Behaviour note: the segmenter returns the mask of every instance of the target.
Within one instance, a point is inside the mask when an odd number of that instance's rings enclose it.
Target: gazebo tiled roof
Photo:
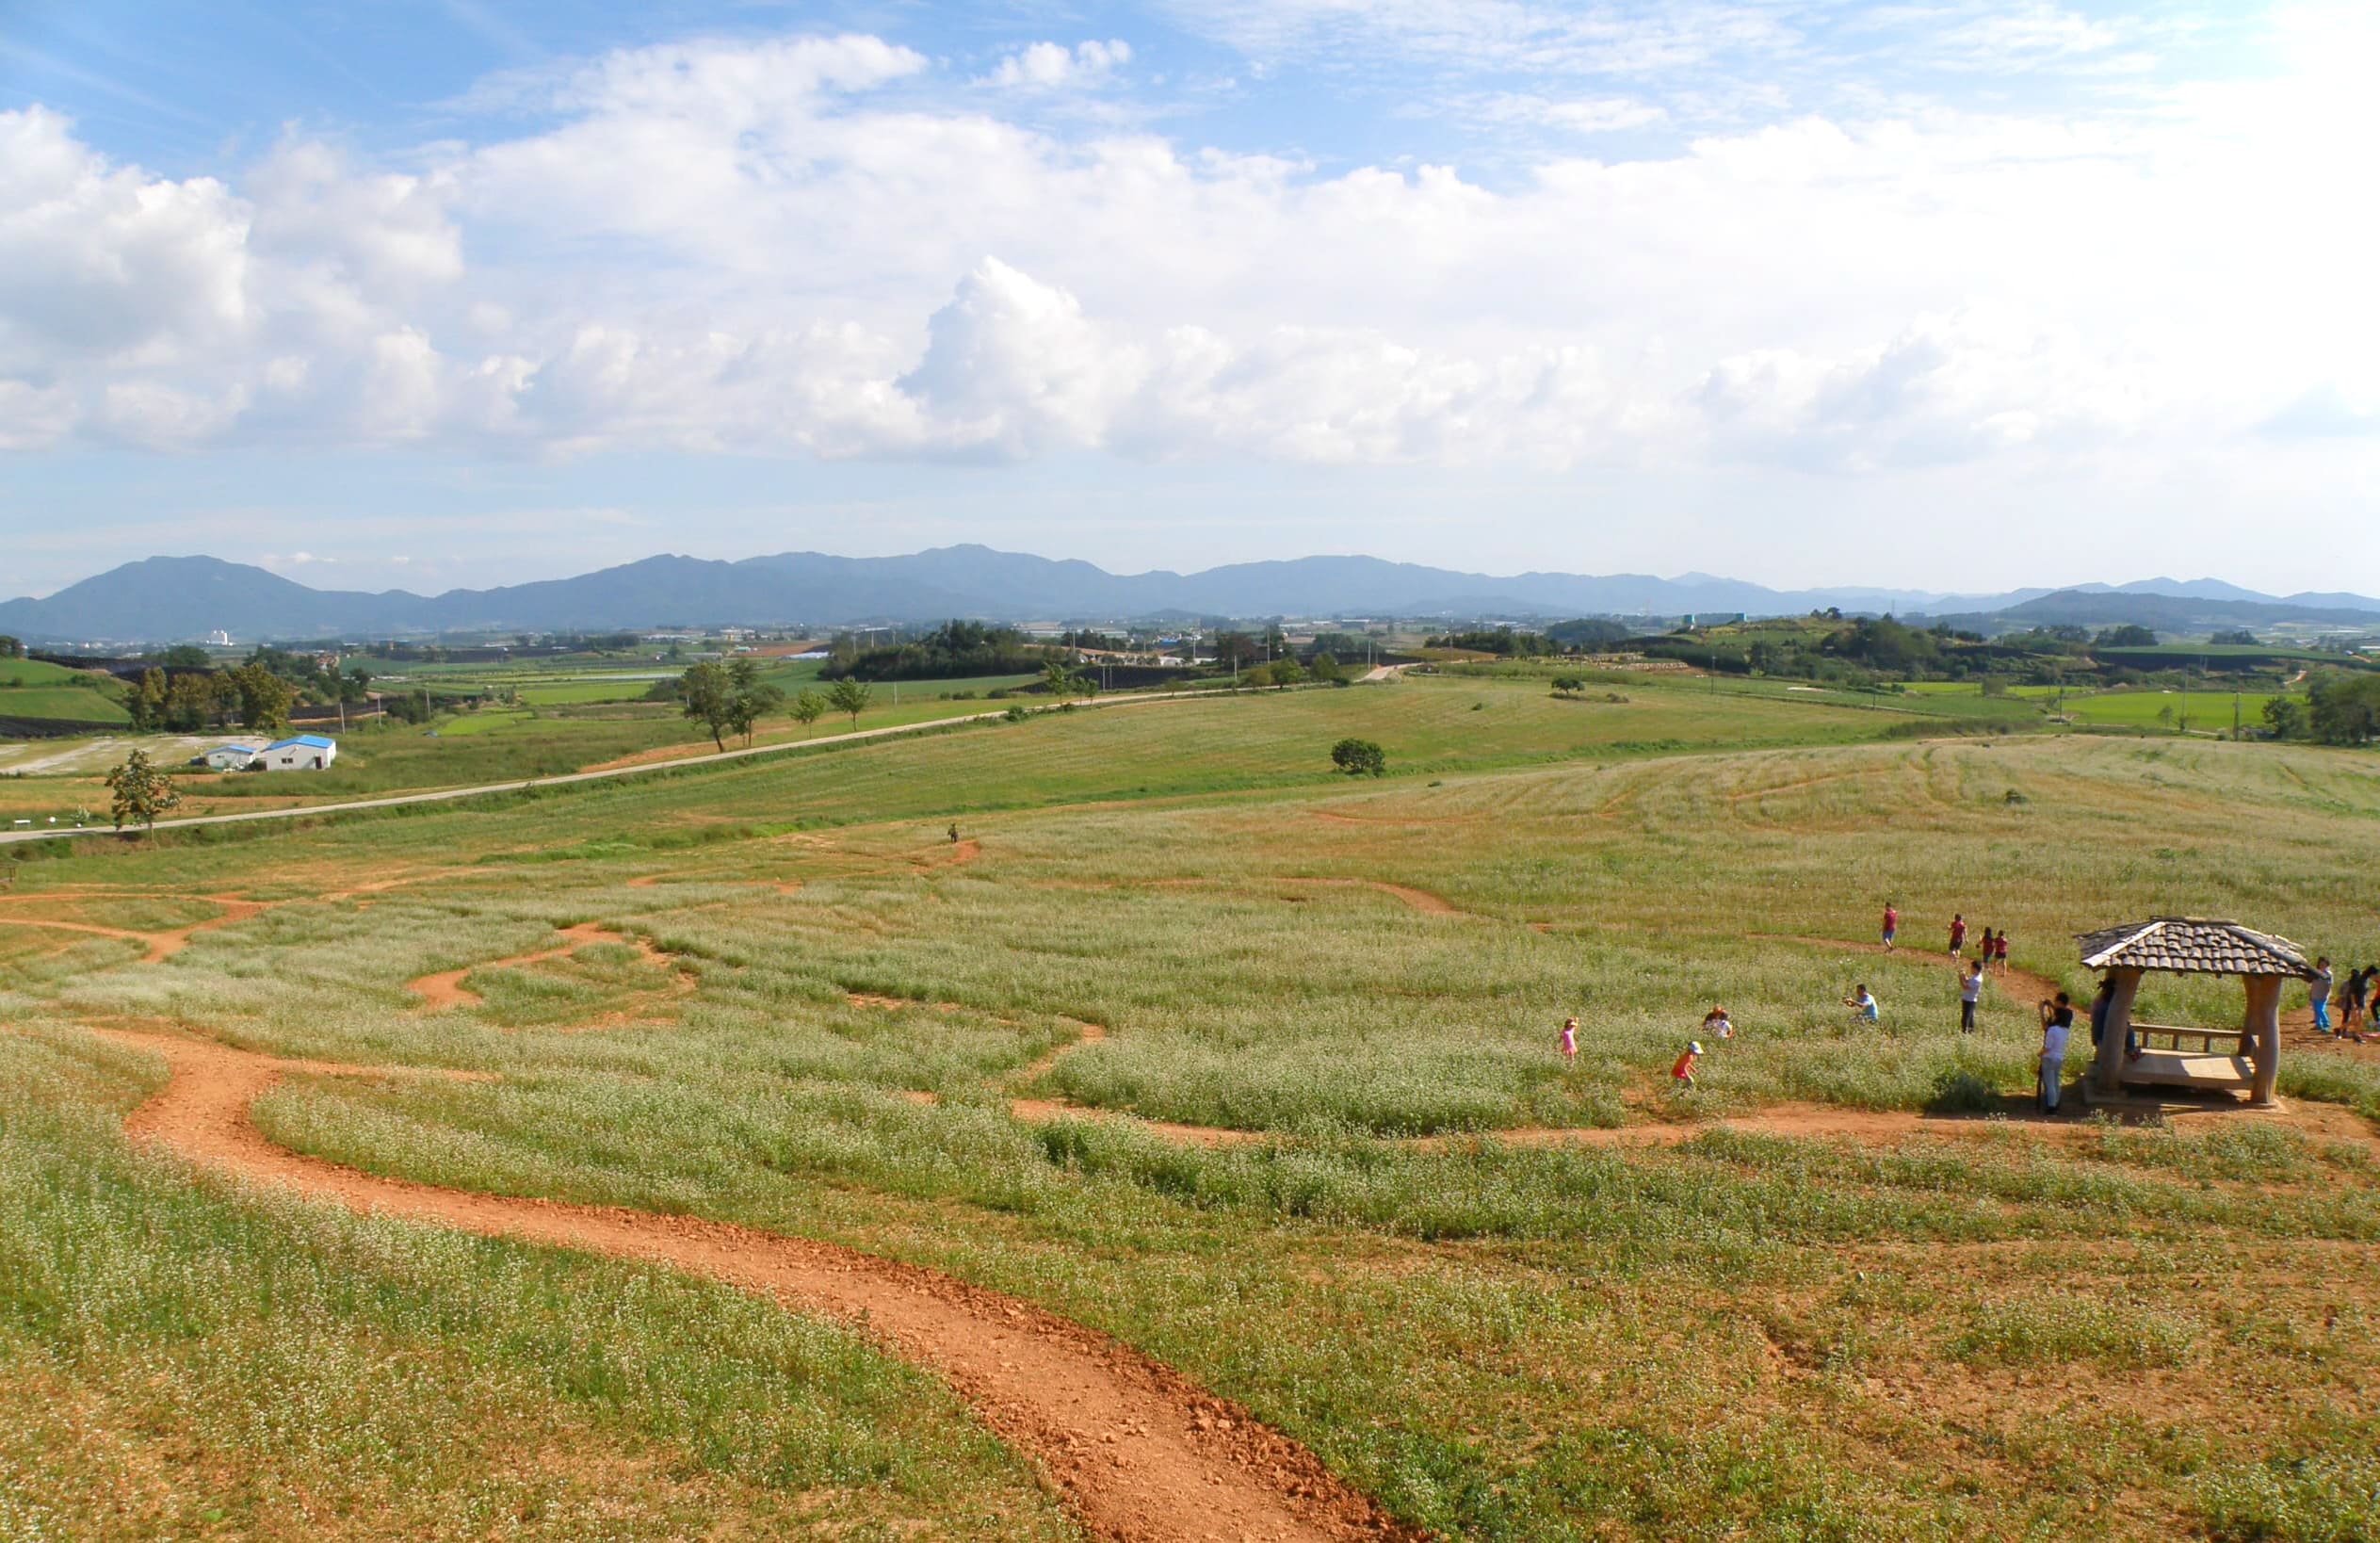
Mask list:
[[[2159,918],[2077,935],[2085,966],[2094,969],[2137,969],[2165,972],[2247,976],[2308,977],[2312,969],[2304,952],[2290,940],[2226,920],[2194,918]]]

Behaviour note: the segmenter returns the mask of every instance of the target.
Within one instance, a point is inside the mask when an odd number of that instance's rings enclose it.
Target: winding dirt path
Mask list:
[[[148,950],[138,963],[156,964],[181,950],[194,934],[249,919],[283,902],[265,902],[226,894],[195,897],[221,908],[219,915],[179,928],[148,931],[120,928],[98,924],[0,913],[0,925],[71,932],[142,943]],[[162,892],[153,895],[119,891],[81,894],[66,891],[46,891],[7,898],[19,903],[40,900],[155,898],[185,899],[188,897]]]
[[[996,1432],[1031,1456],[1092,1534],[1122,1543],[1171,1543],[1219,1538],[1296,1543],[1416,1537],[1332,1474],[1311,1453],[1155,1361],[1033,1305],[855,1250],[694,1218],[455,1191],[365,1174],[278,1147],[251,1124],[251,1103],[284,1073],[378,1074],[382,1070],[289,1061],[194,1040],[119,1031],[94,1031],[164,1056],[172,1070],[167,1085],[127,1121],[128,1134],[164,1145],[196,1164],[368,1212],[684,1269],[788,1306],[854,1324],[882,1346],[944,1376]]]
[[[483,1004],[482,996],[461,985],[463,979],[477,970],[517,967],[570,956],[585,947],[599,944],[618,944],[635,949],[649,962],[671,966],[671,958],[645,937],[623,934],[596,922],[585,922],[559,930],[565,943],[497,960],[482,962],[456,969],[421,976],[408,983],[407,989],[422,999],[424,1010],[433,1012]]]

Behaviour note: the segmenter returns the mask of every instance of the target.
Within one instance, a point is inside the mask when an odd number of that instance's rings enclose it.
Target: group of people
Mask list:
[[[1672,1086],[1675,1093],[1683,1094],[1692,1091],[1695,1085],[1695,1069],[1699,1060],[1706,1052],[1703,1040],[1696,1039],[1692,1041],[1672,1065]],[[1714,1004],[1703,1020],[1701,1032],[1717,1042],[1729,1041],[1736,1032],[1731,1018],[1724,1006]],[[1574,1064],[1577,1057],[1579,1019],[1574,1016],[1565,1019],[1558,1039],[1558,1048],[1566,1066]]]
[[[2368,1044],[2372,1031],[2380,1028],[2371,1022],[2371,1011],[2380,1007],[2380,966],[2369,966],[2350,972],[2343,982],[2337,981],[2329,959],[2325,956],[2317,959],[2309,989],[2315,1031]],[[2340,1021],[2334,1026],[2330,1009],[2335,999],[2340,1010]]]

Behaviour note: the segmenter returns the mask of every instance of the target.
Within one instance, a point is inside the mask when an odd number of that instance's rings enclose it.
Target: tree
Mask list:
[[[1043,674],[1043,687],[1047,693],[1060,700],[1089,694],[1089,681],[1071,662],[1052,658],[1044,663]]]
[[[226,674],[237,692],[242,726],[250,730],[271,735],[285,732],[296,694],[293,686],[260,660],[252,660]]]
[[[682,711],[686,719],[701,722],[713,736],[718,750],[724,751],[724,737],[734,719],[733,685],[727,671],[714,661],[700,661],[686,669],[680,681],[684,704]]]
[[[814,690],[804,689],[794,697],[790,708],[791,715],[805,727],[815,723],[829,707],[826,699]]]
[[[111,795],[111,811],[115,828],[121,831],[127,822],[135,822],[151,829],[158,816],[178,806],[182,799],[168,774],[153,766],[145,751],[135,749],[124,761],[108,772],[104,781]]]
[[[828,693],[828,704],[835,710],[847,714],[855,729],[858,717],[869,707],[872,697],[872,689],[866,683],[851,676],[834,683]]]
[[[2380,736],[2380,674],[2333,670],[2323,672],[2309,684],[2307,701],[2307,723],[2313,738],[2328,745],[2359,745]]]
[[[2307,716],[2305,705],[2291,697],[2276,696],[2267,701],[2261,713],[2268,736],[2272,739],[2285,740],[2304,738],[2307,730]]]
[[[2255,647],[2261,646],[2260,641],[2252,630],[2245,629],[2215,630],[2209,638],[2209,644],[2218,646],[2237,646]]]
[[[0,658],[21,658],[25,655],[22,641],[13,636],[0,635]]]
[[[2157,646],[2158,635],[2147,627],[2134,624],[2127,624],[2103,629],[2094,640],[2093,646],[2101,648],[2112,647],[2126,648]]]
[[[728,669],[731,694],[729,704],[729,726],[743,737],[747,745],[751,744],[757,721],[785,702],[784,693],[777,686],[761,681],[758,665],[749,658],[736,660]]]
[[[1314,680],[1335,686],[1348,685],[1348,675],[1334,653],[1323,651],[1316,655],[1308,671]]]
[[[1266,681],[1276,689],[1283,689],[1303,682],[1306,673],[1294,657],[1284,657],[1268,666],[1265,673]]]
[[[1559,675],[1552,678],[1551,685],[1554,694],[1562,696],[1575,696],[1582,690],[1585,683],[1581,677],[1571,675]]]
[[[215,664],[215,658],[200,645],[185,643],[170,646],[155,656],[156,663],[170,670],[191,670],[211,671]]]
[[[164,724],[169,692],[169,683],[164,670],[153,667],[143,671],[139,679],[125,700],[132,726],[138,732],[153,732]]]
[[[1349,737],[1337,742],[1331,751],[1331,759],[1338,771],[1350,776],[1384,776],[1386,763],[1384,752],[1376,742]]]

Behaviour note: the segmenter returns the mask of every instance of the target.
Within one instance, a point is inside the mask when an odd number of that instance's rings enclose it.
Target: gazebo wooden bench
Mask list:
[[[2290,940],[2226,920],[2169,916],[2077,935],[2085,967],[2111,975],[2115,986],[2105,1032],[2081,1090],[2086,1102],[2117,1101],[2128,1084],[2246,1093],[2251,1104],[2268,1108],[2275,1102],[2279,1042],[2279,1006],[2285,983],[2313,973],[2303,951]],[[2245,988],[2245,1013],[2238,1029],[2204,1029],[2133,1022],[2131,1015],[2141,981],[2149,971],[2241,977]],[[2128,1034],[2139,1035],[2143,1050],[2137,1057],[2124,1054]]]

